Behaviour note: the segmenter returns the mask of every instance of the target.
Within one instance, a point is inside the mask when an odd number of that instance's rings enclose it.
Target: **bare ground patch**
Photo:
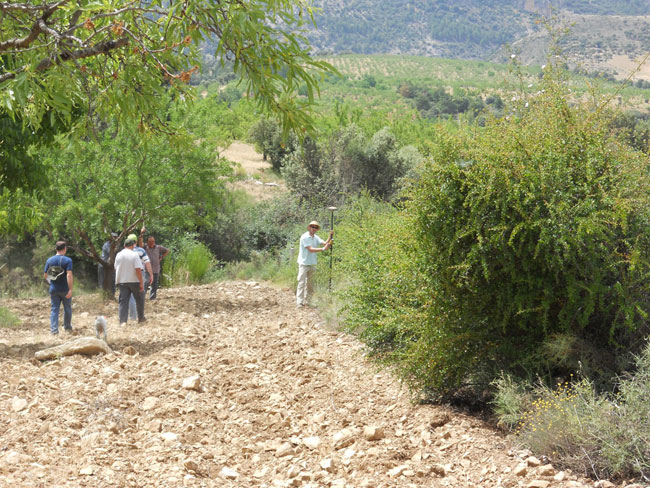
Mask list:
[[[3,303],[24,321],[20,328],[0,329],[0,399],[4,413],[0,421],[0,486],[79,487],[183,487],[510,487],[531,486],[533,480],[547,481],[552,488],[584,487],[588,484],[574,475],[553,470],[542,472],[530,459],[524,470],[529,454],[512,447],[507,439],[479,420],[442,407],[413,404],[407,391],[386,371],[380,371],[365,359],[361,345],[353,337],[327,327],[315,309],[296,309],[291,290],[273,288],[253,282],[228,282],[199,286],[160,290],[158,301],[145,303],[148,321],[143,327],[132,323],[121,329],[117,324],[117,305],[93,295],[73,298],[73,325],[80,335],[91,335],[94,316],[102,313],[109,319],[108,337],[114,354],[92,357],[72,356],[43,363],[33,360],[34,350],[66,340],[66,335],[53,338],[48,333],[49,299],[7,300]],[[182,386],[185,378],[199,377],[194,389]]]
[[[243,172],[243,179],[233,183],[234,188],[242,189],[252,196],[255,200],[260,201],[273,198],[287,191],[284,181],[273,172],[272,166],[268,161],[264,161],[262,154],[258,153],[252,145],[235,141],[228,148],[220,152],[221,157],[225,158],[239,166]]]

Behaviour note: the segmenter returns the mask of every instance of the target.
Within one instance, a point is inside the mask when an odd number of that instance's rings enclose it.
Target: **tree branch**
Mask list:
[[[48,11],[52,11],[69,2],[71,0],[62,0],[62,1],[50,4],[33,5],[22,3],[10,3],[0,2],[0,12],[18,11],[23,12],[31,12]]]
[[[119,39],[105,42],[88,48],[74,51],[65,51],[61,53],[55,58],[47,58],[41,61],[35,71],[45,71],[53,66],[67,61],[85,58],[105,54],[120,48],[128,44],[129,41],[127,37],[123,37]]]

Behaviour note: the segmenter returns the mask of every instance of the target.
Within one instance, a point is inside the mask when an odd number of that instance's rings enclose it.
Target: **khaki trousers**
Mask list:
[[[309,300],[313,294],[313,276],[316,266],[314,265],[299,265],[299,270],[297,280],[298,282],[296,296],[297,305],[301,306],[309,304]]]

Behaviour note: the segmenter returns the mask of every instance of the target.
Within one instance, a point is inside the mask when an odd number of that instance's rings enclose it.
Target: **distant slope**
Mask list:
[[[364,54],[383,53],[424,55],[473,59],[485,58],[505,43],[521,38],[532,28],[533,15],[518,8],[519,1],[493,1],[488,8],[480,0],[446,0],[432,1],[410,0],[316,0],[314,4],[322,9],[316,16],[318,29],[309,36],[314,48],[321,52],[343,53],[347,52]]]
[[[567,26],[569,31],[561,40],[560,44],[563,54],[572,68],[579,68],[588,72],[598,72],[611,74],[620,79],[626,78],[638,67],[639,63],[650,51],[650,16],[591,15],[563,12],[560,16],[562,25]],[[548,33],[544,28],[512,43],[511,51],[517,53],[524,64],[542,64],[546,61],[550,39]],[[631,79],[650,80],[650,63],[646,62]],[[493,61],[502,62],[507,59],[508,53],[502,52],[491,57]]]
[[[562,46],[567,53],[571,67],[579,66],[589,71],[603,71],[623,79],[635,65],[634,61],[650,49],[650,0],[427,0],[315,0],[313,4],[321,9],[316,15],[317,28],[308,35],[317,54],[356,53],[361,54],[406,54],[453,58],[503,61],[506,57],[505,44],[511,45],[525,64],[544,64],[550,38],[538,20],[554,16],[571,29]],[[637,78],[650,79],[650,71],[643,70]]]

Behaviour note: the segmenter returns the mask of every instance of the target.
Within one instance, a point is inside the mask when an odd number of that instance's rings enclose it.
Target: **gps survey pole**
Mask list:
[[[329,268],[330,266],[328,291],[332,292],[331,291],[332,283],[333,256],[333,240],[330,245],[330,257]],[[337,207],[332,206],[327,208],[330,212],[330,230],[333,231],[334,229],[334,213],[337,209]]]

